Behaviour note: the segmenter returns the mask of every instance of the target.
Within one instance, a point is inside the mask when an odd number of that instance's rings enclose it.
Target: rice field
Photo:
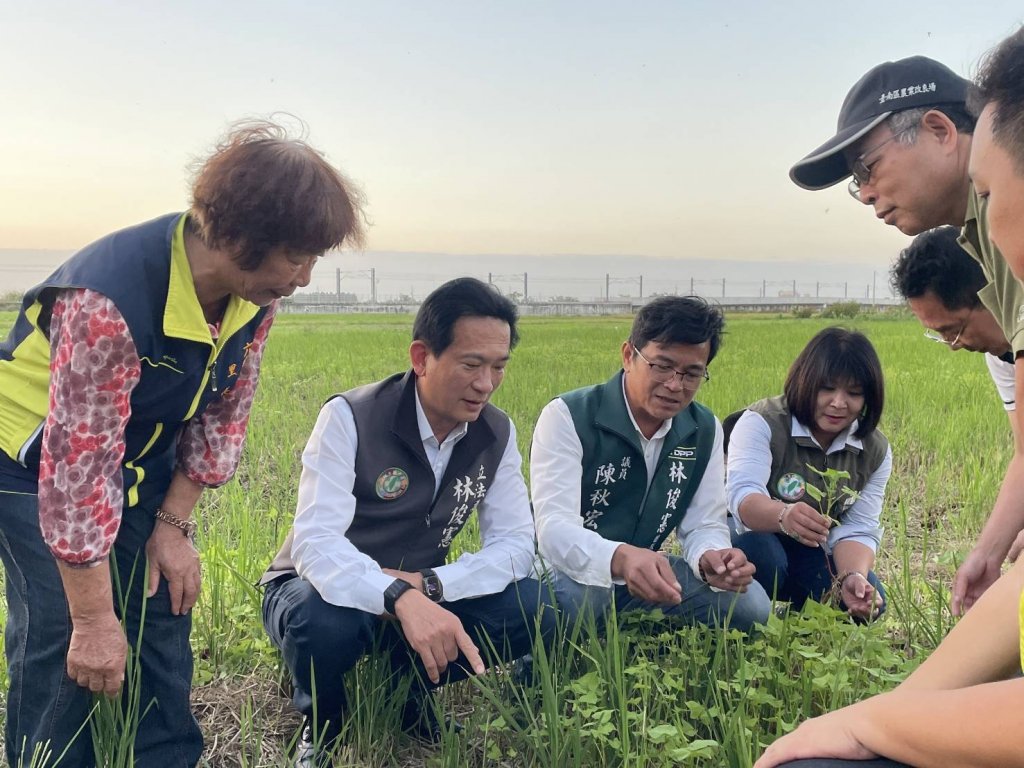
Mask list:
[[[854,626],[829,608],[812,605],[801,615],[772,619],[762,634],[751,638],[703,629],[672,630],[644,617],[629,617],[600,637],[586,630],[537,661],[539,676],[528,688],[501,671],[449,688],[438,703],[468,725],[464,734],[447,734],[440,748],[427,750],[398,734],[396,702],[387,695],[381,670],[367,663],[353,673],[353,707],[337,766],[749,766],[765,744],[803,718],[891,687],[917,665],[950,628],[947,590],[959,558],[968,551],[993,502],[1012,450],[1009,424],[980,355],[951,352],[924,339],[916,320],[899,314],[847,321],[875,343],[886,373],[887,403],[881,426],[893,445],[895,464],[883,518],[886,533],[877,569],[888,587],[890,606],[886,620],[869,627]],[[406,368],[410,316],[287,316],[278,319],[268,351],[243,463],[234,481],[201,501],[199,545],[204,563],[203,593],[195,613],[193,644],[196,655],[195,706],[207,740],[206,762],[211,766],[284,766],[299,723],[283,691],[281,666],[260,625],[260,596],[254,586],[287,531],[293,512],[301,451],[322,402],[332,394]],[[526,319],[503,386],[493,399],[516,423],[525,458],[537,413],[552,396],[581,385],[603,381],[618,369],[619,347],[629,332],[630,317]],[[811,336],[831,321],[774,316],[730,316],[725,341],[698,398],[722,417],[756,399],[779,393],[788,365]],[[474,548],[476,531],[469,525],[452,552]],[[11,313],[0,315],[4,329],[14,320]]]

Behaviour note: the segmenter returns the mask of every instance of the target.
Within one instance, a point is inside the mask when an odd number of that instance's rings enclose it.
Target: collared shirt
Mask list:
[[[373,559],[358,550],[345,536],[355,514],[356,500],[352,493],[358,437],[352,410],[345,398],[337,397],[323,407],[302,456],[303,468],[299,484],[292,553],[297,572],[314,586],[326,602],[379,615],[384,612],[383,593],[394,580]],[[534,531],[514,425],[510,425],[509,439],[492,484],[478,509],[481,549],[476,552],[462,554],[458,559],[435,570],[443,586],[445,602],[497,593],[530,572],[534,553]],[[456,443],[466,435],[469,426],[463,423],[438,443],[416,393],[417,420],[423,447],[435,477],[435,497]]]
[[[746,410],[737,422],[730,438],[728,461],[728,503],[741,531],[749,530],[742,523],[738,510],[744,499],[754,493],[770,497],[767,485],[771,473],[772,459],[770,447],[771,429],[764,417],[754,411]],[[829,551],[841,540],[858,541],[876,552],[882,533],[880,521],[885,489],[892,469],[892,447],[888,447],[884,458],[859,494],[859,498],[845,511],[842,524],[831,528],[827,543]],[[853,435],[859,423],[855,421],[836,437],[825,452],[827,456],[843,450],[847,447],[863,448],[861,441]],[[809,437],[817,446],[821,447],[808,428],[791,416],[791,437]]]
[[[611,558],[621,542],[604,539],[598,532],[585,527],[581,512],[583,449],[568,407],[562,399],[556,397],[542,410],[534,432],[531,453],[531,487],[541,565],[563,572],[577,583],[605,587],[624,582],[611,576]],[[729,548],[731,544],[726,519],[724,476],[723,435],[721,425],[716,418],[716,432],[711,454],[704,476],[676,531],[685,560],[699,579],[699,558],[707,551]],[[644,453],[649,487],[666,436],[673,421],[667,419],[649,441],[637,430]],[[619,514],[636,514],[636,510],[615,510]],[[635,428],[636,422],[626,400],[627,410]]]
[[[985,353],[985,359],[988,370],[1006,411],[1015,411],[1015,365],[989,353]]]
[[[982,303],[992,314],[1001,328],[1010,346],[1014,358],[1024,350],[1024,286],[1014,277],[1002,255],[989,238],[987,218],[987,201],[979,197],[971,184],[964,226],[958,241],[962,248],[980,264],[988,282],[977,294]]]

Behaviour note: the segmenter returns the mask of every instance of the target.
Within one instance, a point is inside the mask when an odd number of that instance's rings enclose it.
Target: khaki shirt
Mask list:
[[[1024,350],[1024,288],[1011,272],[1004,258],[989,238],[986,209],[988,203],[977,195],[972,184],[964,225],[959,240],[960,245],[980,264],[989,283],[977,292],[981,302],[992,314],[1002,329],[1011,346],[1014,358]]]

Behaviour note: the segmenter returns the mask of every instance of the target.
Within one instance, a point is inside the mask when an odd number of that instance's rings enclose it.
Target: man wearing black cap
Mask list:
[[[1024,392],[1024,291],[987,235],[986,204],[972,189],[968,168],[975,118],[965,106],[970,83],[937,61],[919,56],[876,65],[851,88],[840,110],[836,135],[791,167],[790,177],[797,185],[810,190],[825,189],[851,176],[847,189],[856,200],[872,207],[877,218],[911,236],[945,224],[964,228],[959,243],[983,267],[986,283],[977,295],[1001,326],[1015,363],[1015,390]],[[976,544],[956,573],[953,589],[953,612],[960,615],[999,577],[1001,565],[1024,524],[1024,409],[1015,410],[1015,450],[991,515]]]

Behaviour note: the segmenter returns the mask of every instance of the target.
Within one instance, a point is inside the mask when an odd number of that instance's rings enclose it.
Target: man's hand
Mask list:
[[[1001,563],[985,553],[976,549],[971,551],[967,557],[958,569],[954,579],[952,599],[952,612],[954,616],[960,616],[967,612],[980,597],[1001,575]]]
[[[841,589],[842,600],[851,615],[866,620],[873,620],[881,610],[881,599],[874,588],[867,579],[860,572],[852,572],[843,578]]]
[[[407,641],[420,656],[429,679],[436,684],[440,682],[440,676],[451,662],[456,660],[460,651],[466,658],[474,674],[483,674],[486,670],[478,649],[464,629],[457,616],[429,599],[422,593],[414,590],[408,590],[395,601],[395,612]]]
[[[611,573],[613,577],[623,579],[629,592],[633,597],[649,602],[662,605],[678,605],[682,600],[682,588],[676,577],[668,560],[663,554],[627,544],[621,544],[614,552],[611,562]]]
[[[127,649],[127,642],[119,622],[112,609],[107,613],[90,619],[78,618],[73,620],[73,628],[66,661],[68,676],[79,685],[95,693],[101,693],[112,698],[118,695],[124,679]]]
[[[747,560],[746,556],[741,550],[734,548],[717,550],[707,550],[700,557],[699,564],[709,585],[718,589],[735,592],[745,592],[752,580],[756,569],[754,565]]]
[[[753,768],[771,768],[796,760],[808,758],[836,758],[846,760],[868,760],[879,756],[866,748],[854,734],[849,722],[848,708],[805,721],[794,731],[780,738],[770,745],[755,764]]]
[[[798,502],[789,506],[782,518],[781,523],[785,531],[798,542],[810,547],[819,547],[827,541],[829,526],[825,518],[814,509],[805,503]]]
[[[197,601],[201,585],[201,573],[199,555],[192,543],[178,528],[157,520],[152,533],[146,544],[146,553],[149,564],[149,582],[147,596],[152,597],[156,594],[161,574],[168,582],[171,610],[172,614],[181,615],[188,613]]]

